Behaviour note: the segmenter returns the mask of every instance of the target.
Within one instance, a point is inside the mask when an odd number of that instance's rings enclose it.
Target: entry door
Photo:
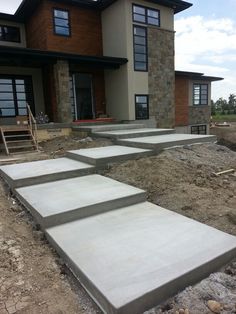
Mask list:
[[[29,104],[34,115],[34,107],[33,92],[32,81],[31,77],[13,76],[4,75],[0,75],[0,117],[13,117],[23,115],[27,115],[27,111],[26,104]]]
[[[91,74],[83,73],[75,73],[72,78],[73,92],[73,97],[74,107],[72,104],[72,112],[73,110],[75,120],[81,120],[92,119],[95,117],[94,112],[93,90],[93,85],[92,76]]]

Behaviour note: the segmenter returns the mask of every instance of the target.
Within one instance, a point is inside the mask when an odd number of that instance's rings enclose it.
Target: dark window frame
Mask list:
[[[202,135],[206,135],[207,133],[207,125],[203,125],[205,124],[201,125],[192,125],[191,128],[191,134]],[[199,130],[202,128],[204,130]],[[193,130],[196,129],[196,131]]]
[[[147,32],[147,28],[143,26],[137,25],[133,25],[133,55],[134,71],[144,72],[148,72],[148,45]],[[135,35],[135,28],[139,28],[144,30],[145,32],[145,37],[139,35]],[[145,38],[145,45],[135,43],[135,37],[138,37]],[[146,62],[140,61],[136,61],[136,56],[134,56],[138,54],[139,55],[145,55],[146,57]],[[145,53],[136,52],[135,49],[135,45],[138,46],[145,47]],[[145,69],[137,69],[136,64],[137,62],[145,64]]]
[[[12,99],[13,104],[14,104],[12,108],[6,107],[0,107],[0,118],[9,118],[19,116],[23,116],[27,115],[27,111],[26,114],[20,114],[20,110],[26,109],[28,107],[19,107],[17,102],[24,101],[30,106],[33,115],[35,115],[35,104],[34,99],[33,82],[32,78],[33,77],[24,75],[25,76],[19,75],[11,75],[3,74],[5,75],[0,75],[0,86],[8,85],[12,85],[12,92],[0,91],[0,94],[8,93],[12,93],[13,98]],[[6,115],[2,114],[2,109],[4,110],[9,109],[7,110],[11,109],[15,111],[15,115]],[[21,91],[17,91],[17,86],[21,86],[22,85],[28,89],[23,92]],[[18,98],[21,93],[26,95],[26,96],[25,100],[21,99]],[[1,83],[1,80],[11,80],[11,83]],[[23,80],[25,84],[22,84],[15,82],[18,80]],[[0,99],[0,102],[9,101],[9,99]]]
[[[208,106],[209,90],[209,84],[205,83],[194,83],[193,86],[193,106]],[[202,103],[203,99],[202,101],[202,87],[205,86],[207,87],[206,91],[207,91],[206,95],[207,99],[207,103]],[[197,87],[198,85],[200,89],[199,94],[199,103],[197,104],[195,104],[195,98],[196,94],[195,91],[195,87]]]
[[[153,8],[133,3],[132,6],[132,19],[134,23],[139,23],[145,25],[149,25],[155,27],[159,27],[161,26],[161,22],[160,11],[161,10]],[[154,11],[158,13],[158,18],[155,19],[158,21],[158,25],[152,23],[148,23],[148,17],[151,17],[149,16],[148,15],[148,10],[150,10]],[[135,13],[134,10],[134,6],[139,7],[145,10],[145,14],[143,15],[144,14]],[[134,16],[135,14],[138,15],[143,16],[145,18],[145,22],[143,22],[135,20]]]
[[[70,12],[69,10],[56,7],[55,6],[52,10],[53,19],[53,23],[54,35],[65,37],[71,37],[71,23]],[[59,18],[55,16],[55,11],[67,12],[68,14],[68,18],[69,19]],[[59,19],[64,20],[68,20],[68,27],[57,25],[56,26],[55,20],[56,18]],[[56,27],[60,27],[66,29],[68,29],[69,33],[70,34],[64,34],[58,33],[57,34]]]
[[[148,120],[149,118],[149,95],[147,94],[136,94],[134,95],[135,105],[135,119],[138,120]],[[136,99],[138,97],[146,97],[147,101],[146,103],[147,105],[147,115],[144,119],[143,117],[138,117],[137,114],[138,110],[137,109],[137,105],[139,104]]]
[[[20,27],[10,25],[0,24],[0,29],[3,28],[3,29],[5,28],[17,30],[18,34],[16,35],[18,35],[18,39],[16,40],[12,40],[6,39],[6,35],[7,34],[3,32],[3,37],[5,37],[5,38],[0,39],[1,42],[6,42],[21,43],[21,32]]]

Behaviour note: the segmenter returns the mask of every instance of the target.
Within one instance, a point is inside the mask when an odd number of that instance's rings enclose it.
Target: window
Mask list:
[[[158,10],[145,7],[137,5],[133,5],[133,21],[136,22],[151,25],[160,27],[160,11]]]
[[[206,125],[198,125],[196,126],[192,126],[191,129],[191,134],[198,134],[205,135],[207,134],[207,130]]]
[[[20,43],[21,40],[20,35],[20,29],[17,27],[2,25],[0,25],[0,41],[15,42]]]
[[[194,84],[193,87],[193,105],[208,105],[208,84]]]
[[[135,95],[135,105],[136,119],[139,120],[145,119],[149,119],[149,102],[148,95]]]
[[[33,93],[32,82],[31,77],[23,77],[19,76],[15,77],[7,76],[0,76],[0,117],[12,117],[20,115],[27,115],[27,108],[26,104],[29,104],[33,113],[34,113],[34,108]]]
[[[70,27],[69,16],[69,12],[64,10],[56,9],[53,10],[54,26],[54,30],[55,34],[63,36],[70,36]]]
[[[134,43],[134,69],[137,71],[147,71],[148,69],[148,64],[147,59],[148,61],[147,54],[147,31],[145,27],[136,26],[135,25],[133,29]]]

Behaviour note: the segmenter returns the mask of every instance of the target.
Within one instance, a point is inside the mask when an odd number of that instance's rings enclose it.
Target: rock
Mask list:
[[[208,308],[214,313],[219,314],[220,314],[221,310],[221,308],[222,308],[220,303],[216,301],[212,300],[209,300],[207,303]]]
[[[185,314],[185,310],[183,309],[179,309],[179,314]]]
[[[229,219],[232,223],[236,224],[236,212],[235,211],[231,211],[227,213],[227,215]]]

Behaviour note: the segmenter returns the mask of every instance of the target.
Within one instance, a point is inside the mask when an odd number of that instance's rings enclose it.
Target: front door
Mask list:
[[[82,120],[93,119],[95,116],[94,112],[93,89],[93,85],[92,76],[91,74],[83,73],[76,73],[72,75],[71,82],[71,87],[72,107],[72,111],[74,116],[74,120]]]

